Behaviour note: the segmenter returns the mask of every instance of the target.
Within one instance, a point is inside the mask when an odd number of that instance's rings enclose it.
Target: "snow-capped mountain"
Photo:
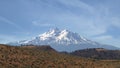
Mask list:
[[[59,51],[69,51],[67,52],[76,50],[80,49],[91,48],[103,48],[112,49],[116,49],[116,47],[106,45],[100,44],[96,42],[89,40],[83,37],[78,34],[65,29],[66,30],[60,30],[57,28],[53,29],[52,29],[47,32],[44,33],[39,35],[40,36],[34,37],[34,38],[30,40],[26,40],[15,42],[10,43],[8,44],[15,45],[24,45],[28,44],[39,45],[49,45],[55,49]]]

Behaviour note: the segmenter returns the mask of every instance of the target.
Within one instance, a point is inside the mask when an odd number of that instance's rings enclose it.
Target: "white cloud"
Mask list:
[[[48,23],[42,23],[38,21],[37,23],[37,21],[33,21],[32,24],[35,26],[47,27],[51,27],[55,25]]]

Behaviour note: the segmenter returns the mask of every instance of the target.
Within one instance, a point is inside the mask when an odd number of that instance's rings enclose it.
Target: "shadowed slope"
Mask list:
[[[82,57],[91,58],[98,59],[102,59],[115,60],[115,59],[120,60],[120,50],[109,50],[102,48],[93,48],[89,49],[77,50],[71,53],[73,55],[74,55]]]

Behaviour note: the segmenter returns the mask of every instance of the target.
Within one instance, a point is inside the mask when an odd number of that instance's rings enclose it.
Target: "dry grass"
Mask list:
[[[30,46],[22,47],[12,46],[2,45],[1,43],[0,48],[0,68],[120,68],[120,60],[109,61],[103,60],[105,61],[101,60],[87,59],[74,56],[62,54],[60,54],[57,52],[48,47],[43,47]],[[50,50],[44,50],[40,48],[48,49]]]

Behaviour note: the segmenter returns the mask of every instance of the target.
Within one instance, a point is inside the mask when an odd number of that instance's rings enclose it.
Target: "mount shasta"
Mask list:
[[[89,40],[83,37],[78,34],[65,29],[66,30],[60,30],[57,28],[53,29],[52,29],[47,32],[44,33],[39,35],[40,36],[34,37],[35,38],[29,40],[25,40],[14,42],[9,43],[7,44],[14,45],[31,45],[29,44],[36,45],[49,45],[53,48],[59,51],[65,51],[70,52],[76,50],[90,48],[99,48],[114,49],[118,49],[118,48],[113,46],[101,44],[100,43]]]

